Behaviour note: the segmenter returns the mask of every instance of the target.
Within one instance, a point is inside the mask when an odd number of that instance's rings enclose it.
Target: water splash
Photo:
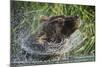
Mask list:
[[[15,18],[16,18],[19,20],[19,19],[23,21],[20,21],[20,23],[16,26],[16,24],[18,21],[16,19],[14,21],[13,17],[12,20],[13,20],[11,24],[13,26],[11,27],[15,29],[14,33],[12,30],[12,40],[13,44],[11,44],[11,47],[16,48],[17,51],[15,51],[16,53],[17,54],[13,53],[12,52],[11,58],[11,62],[14,63],[20,63],[18,62],[22,63],[35,61],[34,59],[33,61],[31,56],[28,60],[26,56],[29,52],[29,54],[46,55],[56,53],[56,54],[63,53],[67,53],[74,49],[78,46],[82,44],[81,43],[87,38],[78,30],[76,31],[70,36],[71,37],[67,39],[58,44],[52,43],[53,42],[47,43],[49,44],[45,46],[40,48],[35,47],[31,44],[36,44],[34,40],[34,36],[32,36],[33,32],[32,28],[31,27],[28,23],[26,23],[29,18],[27,17],[31,17],[30,18],[34,20],[30,23],[36,22],[35,21],[36,19],[34,21],[35,16],[39,13],[35,13],[34,11],[30,11],[32,12],[22,14],[21,13],[22,17],[21,19],[17,16],[17,17],[15,15]],[[62,46],[61,46],[65,41],[66,43],[66,44]],[[42,51],[38,49],[40,49],[45,49]],[[18,45],[18,47],[15,47],[15,45]],[[23,53],[23,50],[27,52]],[[32,15],[32,16],[30,15],[31,13]],[[13,25],[14,23],[15,25],[15,26]],[[37,30],[39,29],[37,28],[36,28]],[[54,45],[54,46],[51,45],[55,44]],[[16,27],[17,27],[18,28],[14,28]]]

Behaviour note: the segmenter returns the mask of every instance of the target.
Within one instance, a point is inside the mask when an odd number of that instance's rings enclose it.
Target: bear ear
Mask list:
[[[40,22],[44,22],[48,20],[50,18],[47,16],[40,16]]]

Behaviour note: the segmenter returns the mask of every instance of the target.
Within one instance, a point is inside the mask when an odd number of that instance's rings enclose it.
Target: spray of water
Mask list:
[[[27,63],[34,61],[37,61],[33,59],[32,61],[32,57],[31,56],[28,60],[27,58],[28,57],[26,57],[28,53],[34,55],[44,55],[55,54],[53,53],[57,54],[62,53],[67,53],[74,49],[78,46],[82,44],[81,43],[87,38],[83,36],[85,35],[81,34],[82,33],[78,30],[76,31],[69,37],[71,38],[67,38],[60,43],[51,42],[47,43],[49,45],[46,45],[40,48],[33,46],[32,44],[36,45],[37,44],[34,39],[33,32],[33,31],[30,26],[31,25],[29,25],[26,23],[28,18],[30,15],[30,14],[34,15],[32,17],[33,21],[31,22],[33,22],[36,20],[34,19],[36,15],[35,16],[36,12],[35,14],[32,10],[31,12],[25,13],[20,16],[24,17],[25,18],[21,18],[22,22],[21,20],[17,27],[15,31],[17,33],[12,32],[12,40],[13,38],[12,42],[15,42],[12,44],[11,45],[12,47],[17,49],[16,53],[18,54],[16,54],[12,53],[11,58],[11,62],[14,63],[25,63],[29,62]],[[12,20],[12,27],[13,29],[15,26],[13,24],[15,24],[19,21],[17,20],[16,19],[16,18],[20,18],[17,16],[15,16],[15,21],[14,19],[10,19]],[[17,45],[15,43],[17,43],[18,47],[18,48],[13,46],[13,45]],[[40,27],[36,28],[36,30],[40,29],[38,28]],[[61,45],[63,44],[65,43],[65,45]],[[25,51],[25,53],[22,52]],[[35,31],[34,32],[35,34]]]

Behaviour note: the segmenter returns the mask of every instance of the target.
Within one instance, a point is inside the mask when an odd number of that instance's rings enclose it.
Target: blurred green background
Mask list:
[[[16,1],[12,1],[11,4],[12,5],[11,8],[11,26],[12,40],[11,44],[15,44],[14,41],[17,37],[17,30],[22,24],[23,26],[25,22],[27,26],[28,24],[30,28],[31,26],[33,34],[34,32],[38,26],[40,22],[38,21],[40,21],[40,17],[43,15],[49,16],[62,15],[67,15],[65,16],[74,15],[72,16],[76,15],[80,16],[82,22],[81,26],[79,30],[81,31],[81,33],[85,35],[86,39],[82,43],[81,47],[75,50],[72,50],[70,53],[73,55],[94,55],[95,53],[95,6],[81,5],[65,4],[58,4],[60,3],[56,4],[50,3],[29,2]],[[17,45],[13,45],[12,48],[12,53],[15,53],[16,55],[16,51],[19,51],[16,49],[19,46]],[[34,24],[33,22],[34,20]],[[13,47],[17,47],[15,48]]]

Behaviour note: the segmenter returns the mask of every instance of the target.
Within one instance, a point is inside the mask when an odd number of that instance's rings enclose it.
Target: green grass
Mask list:
[[[80,30],[83,35],[84,33],[86,37],[87,37],[82,44],[82,45],[79,49],[72,52],[72,54],[77,55],[92,55],[90,54],[95,52],[95,7],[93,6],[77,5],[73,5],[59,4],[43,3],[27,2],[22,2],[16,1],[18,2],[14,2],[10,3],[14,6],[11,7],[12,14],[15,16],[18,13],[22,13],[26,16],[23,16],[23,18],[20,18],[19,23],[20,24],[17,24],[11,28],[13,34],[17,34],[15,33],[16,29],[17,29],[21,26],[19,25],[24,25],[22,24],[27,23],[27,25],[28,25],[32,28],[33,32],[34,34],[34,32],[39,24],[40,24],[40,16],[44,15],[48,16],[61,15],[67,15],[65,16],[74,15],[72,16],[77,15],[79,15],[82,21],[82,24],[79,30]],[[36,19],[37,17],[38,19],[38,20]],[[29,19],[26,19],[27,18]]]

